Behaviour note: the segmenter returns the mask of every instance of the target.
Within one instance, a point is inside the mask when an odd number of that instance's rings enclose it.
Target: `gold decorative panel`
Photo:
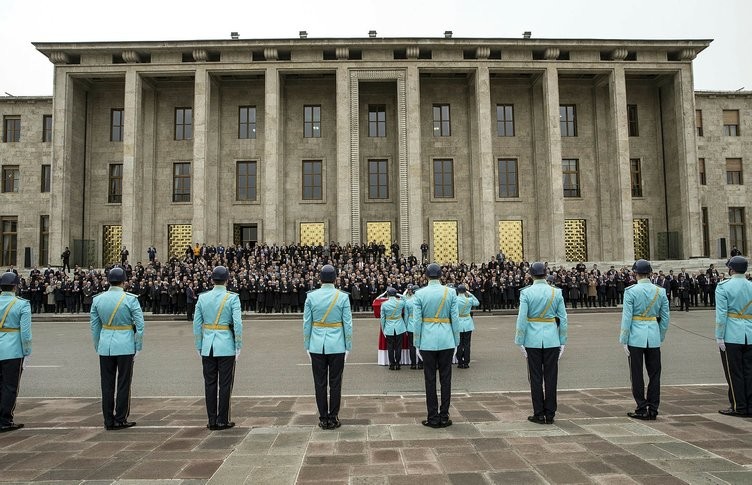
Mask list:
[[[440,264],[447,263],[454,263],[458,262],[458,225],[457,221],[433,221],[433,248],[434,261]]]
[[[649,228],[649,223],[648,219],[633,219],[633,227],[634,247],[635,259],[643,259],[650,260]]]
[[[102,264],[105,266],[120,262],[120,253],[122,246],[122,225],[103,225],[102,254]]]
[[[588,260],[587,245],[587,235],[586,220],[582,219],[564,219],[565,254],[566,261],[577,262],[583,262]]]
[[[519,262],[524,260],[523,253],[523,238],[522,221],[514,220],[503,220],[498,222],[499,248],[504,254],[508,260]]]
[[[305,245],[316,246],[325,244],[325,227],[324,223],[300,223],[300,244]]]
[[[168,225],[168,249],[169,257],[181,258],[185,256],[187,246],[192,246],[192,225],[188,224],[177,224],[173,225]]]
[[[391,223],[389,222],[367,222],[366,227],[367,243],[375,242],[378,244],[383,244],[386,248],[386,254],[391,256],[391,246],[392,242]]]

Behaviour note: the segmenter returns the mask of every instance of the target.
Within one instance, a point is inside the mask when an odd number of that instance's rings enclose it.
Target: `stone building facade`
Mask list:
[[[22,193],[0,194],[2,216],[18,217],[17,247],[40,247],[39,218],[49,215],[48,250],[54,264],[65,245],[74,250],[74,263],[102,265],[117,259],[124,244],[134,260],[146,259],[145,248],[154,244],[161,260],[193,243],[290,242],[398,242],[403,250],[418,254],[424,240],[437,261],[485,261],[502,249],[510,258],[538,258],[549,261],[628,261],[635,258],[682,259],[705,255],[719,257],[717,239],[729,238],[728,207],[749,207],[747,190],[726,185],[720,169],[726,158],[742,158],[752,153],[749,137],[752,114],[749,94],[693,93],[692,61],[710,41],[487,39],[302,39],[34,44],[56,66],[53,98],[1,98],[2,117],[27,116],[16,151],[6,142],[0,148],[0,164],[22,165]],[[42,111],[54,115],[52,143],[33,141],[35,128]],[[723,112],[737,109],[740,137],[722,136],[717,125]],[[33,184],[42,163],[51,164],[51,193],[35,194]],[[696,137],[696,109],[703,111],[707,136]],[[697,159],[706,158],[707,184],[702,183]],[[746,234],[746,211],[742,211],[742,234]]]

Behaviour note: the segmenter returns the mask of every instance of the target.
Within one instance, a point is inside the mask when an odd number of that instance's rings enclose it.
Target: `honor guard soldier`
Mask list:
[[[406,326],[408,335],[408,339],[410,363],[410,368],[414,370],[417,369],[423,369],[423,362],[417,355],[414,343],[414,322],[413,318],[414,298],[415,291],[419,288],[417,285],[409,284],[407,290],[405,297],[406,310],[407,314],[406,321]]]
[[[123,283],[126,278],[125,271],[119,267],[114,267],[108,272],[109,290],[94,297],[90,315],[90,324],[94,347],[99,355],[104,425],[107,430],[117,430],[131,427],[137,424],[127,420],[130,410],[131,384],[135,357],[142,350],[144,330],[144,318],[137,296],[124,292]]]
[[[471,337],[474,330],[474,322],[471,313],[472,307],[478,307],[480,303],[476,297],[471,293],[467,291],[467,287],[462,283],[457,286],[457,300],[460,334],[459,344],[456,352],[458,363],[458,368],[469,368],[471,344]]]
[[[229,270],[223,266],[216,266],[213,270],[211,276],[214,286],[212,290],[203,293],[199,296],[194,315],[193,328],[196,349],[202,361],[205,390],[205,399],[208,418],[207,428],[211,430],[222,430],[234,427],[235,423],[230,420],[231,394],[234,381],[235,366],[243,344],[243,328],[239,295],[227,290],[226,283],[229,278]]]
[[[749,264],[743,256],[733,256],[727,264],[731,277],[718,283],[715,290],[716,312],[716,321],[715,334],[721,357],[724,373],[729,386],[729,396],[730,408],[718,411],[722,414],[734,416],[752,416],[752,283],[744,277]]]
[[[352,346],[352,317],[348,294],[336,289],[333,284],[336,278],[336,269],[330,265],[323,265],[320,274],[321,288],[309,292],[305,301],[303,319],[304,346],[311,360],[316,399],[319,415],[319,427],[328,430],[340,427],[338,416],[341,398],[341,387],[344,364]],[[329,388],[329,399],[327,399],[327,383]]]
[[[568,323],[566,309],[561,290],[548,284],[545,278],[546,268],[544,263],[534,261],[529,271],[533,279],[533,284],[521,290],[520,301],[516,326],[515,344],[520,346],[522,354],[527,360],[533,408],[533,415],[527,417],[529,421],[539,424],[553,424],[557,406],[557,397],[558,361],[563,354],[568,336]]]
[[[635,262],[632,269],[637,274],[637,283],[627,288],[624,295],[620,336],[619,341],[623,346],[629,360],[632,391],[636,404],[636,411],[627,413],[629,417],[644,420],[655,420],[658,413],[660,397],[660,386],[661,364],[660,346],[664,340],[670,321],[669,303],[665,289],[651,283],[649,277],[652,273],[652,267],[648,261],[641,259]],[[649,382],[646,396],[643,374],[643,361],[648,374]]]
[[[386,292],[388,299],[381,305],[380,318],[381,328],[387,342],[387,350],[390,370],[400,370],[401,366],[402,343],[404,334],[407,330],[405,322],[407,310],[404,299],[397,299],[397,293],[396,289],[392,287],[388,287]]]
[[[0,322],[0,432],[8,432],[23,428],[24,425],[13,421],[20,379],[26,360],[31,353],[32,342],[31,321],[31,308],[28,300],[15,296],[15,289],[18,282],[18,276],[12,272],[6,272],[0,278],[0,314],[2,318]]]
[[[426,267],[426,275],[429,279],[428,285],[416,292],[413,308],[414,332],[414,340],[418,355],[423,360],[427,410],[427,420],[421,421],[423,425],[434,428],[441,428],[449,426],[453,423],[449,418],[449,412],[451,393],[451,367],[454,351],[459,343],[459,320],[457,304],[457,296],[455,290],[440,284],[441,267],[433,262]],[[441,388],[441,405],[439,409],[436,391],[436,374],[438,370]]]

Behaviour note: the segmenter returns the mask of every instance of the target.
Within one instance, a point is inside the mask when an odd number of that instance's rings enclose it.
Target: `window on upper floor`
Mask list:
[[[52,115],[43,115],[43,121],[42,142],[52,142]]]
[[[321,138],[321,105],[306,105],[304,108],[304,138]]]
[[[193,135],[192,122],[192,107],[181,107],[179,108],[175,108],[175,140],[191,140]]]
[[[631,137],[635,137],[639,136],[638,111],[637,105],[633,104],[629,104],[627,107],[628,129],[628,135]]]
[[[12,143],[20,141],[21,128],[21,116],[5,116],[4,119],[3,141],[7,143]]]
[[[385,105],[368,105],[368,137],[386,137],[386,110]]]
[[[239,106],[238,135],[238,139],[256,139],[256,106]]]
[[[111,134],[110,141],[117,142],[122,142],[124,135],[124,110],[121,108],[115,108],[111,110]]]
[[[496,106],[497,118],[497,135],[500,137],[511,137],[515,136],[514,117],[514,106],[510,104],[501,104]]]
[[[450,104],[434,104],[432,108],[433,124],[433,137],[447,137],[451,136],[450,109]]]
[[[739,123],[739,110],[723,110],[723,132],[724,136],[740,136]]]
[[[562,137],[577,137],[577,131],[576,105],[560,105],[560,129]]]

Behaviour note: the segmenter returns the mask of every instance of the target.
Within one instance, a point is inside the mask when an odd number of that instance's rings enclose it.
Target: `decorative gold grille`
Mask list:
[[[168,225],[168,249],[169,257],[174,257],[179,258],[183,257],[187,246],[192,246],[192,225],[188,224],[176,224],[174,225]]]
[[[378,244],[383,244],[386,248],[386,254],[391,256],[391,249],[390,247],[392,243],[391,222],[367,222],[366,227],[367,243],[375,242]]]
[[[102,260],[103,267],[105,266],[120,262],[120,253],[122,246],[122,225],[103,225]]]
[[[649,223],[648,219],[633,219],[633,227],[634,247],[635,259],[643,259],[650,260],[649,228]]]
[[[456,263],[458,260],[458,234],[457,221],[433,221],[433,243],[434,249],[433,253],[435,262],[442,264],[445,263]]]
[[[518,262],[524,260],[523,253],[523,238],[522,221],[508,220],[498,221],[499,247],[506,257],[507,260]]]
[[[565,253],[566,261],[577,262],[583,262],[588,260],[587,245],[587,235],[586,220],[582,219],[568,219],[564,221]]]
[[[300,243],[303,245],[309,245],[316,246],[325,244],[325,227],[324,223],[300,223]]]

